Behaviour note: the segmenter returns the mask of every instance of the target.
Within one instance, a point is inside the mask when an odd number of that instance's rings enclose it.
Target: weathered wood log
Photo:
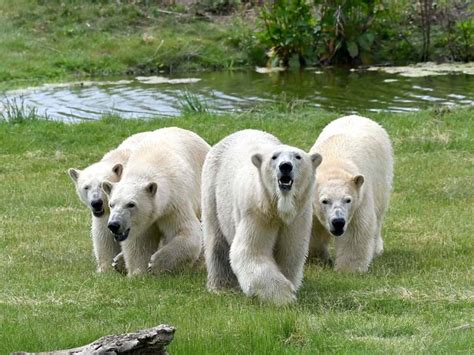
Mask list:
[[[26,355],[30,354],[43,355],[84,355],[89,354],[102,355],[106,355],[124,354],[128,355],[149,354],[167,355],[166,347],[173,339],[175,328],[168,325],[160,325],[156,327],[142,330],[133,333],[129,333],[117,335],[107,335],[87,345],[77,348],[47,352],[36,353],[18,352],[12,353],[12,355]]]

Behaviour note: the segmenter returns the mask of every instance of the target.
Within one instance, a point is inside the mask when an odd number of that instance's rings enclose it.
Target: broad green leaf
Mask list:
[[[354,58],[359,54],[359,50],[357,45],[358,44],[352,41],[347,43],[347,49],[351,57]]]
[[[365,33],[358,37],[357,42],[361,48],[362,49],[366,51],[369,51],[371,47],[374,40],[374,36],[370,33]]]

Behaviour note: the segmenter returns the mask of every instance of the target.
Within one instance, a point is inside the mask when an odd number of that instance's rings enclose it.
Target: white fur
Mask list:
[[[71,168],[68,172],[75,185],[76,191],[80,199],[91,211],[92,220],[91,223],[91,232],[93,248],[97,263],[97,272],[104,272],[112,269],[112,260],[120,251],[120,245],[114,241],[113,236],[107,228],[107,222],[109,214],[107,197],[103,192],[101,188],[102,181],[106,180],[117,182],[120,178],[122,168],[127,162],[130,154],[150,132],[142,132],[131,136],[125,140],[116,148],[110,151],[99,161],[82,170]],[[91,202],[99,199],[103,201],[103,215],[96,217],[92,212]]]
[[[193,264],[198,258],[201,251],[200,206],[200,190],[202,166],[206,155],[210,148],[206,142],[193,132],[172,127],[155,131],[143,141],[139,148],[132,153],[121,180],[117,184],[104,183],[103,188],[109,193],[110,209],[109,223],[120,223],[120,233],[128,233],[128,237],[121,243],[127,271],[129,276],[144,274],[148,269],[155,274],[172,270],[184,264]]]
[[[278,304],[286,304],[296,299],[296,292],[302,283],[303,267],[308,249],[312,216],[311,198],[314,186],[314,169],[320,162],[320,155],[311,156],[299,149],[284,145],[275,137],[267,133],[254,130],[244,130],[228,136],[212,148],[207,157],[203,169],[202,193],[203,229],[205,256],[208,275],[208,288],[212,290],[239,285],[246,295],[273,301]],[[291,191],[281,192],[278,186],[276,171],[279,161],[290,160],[294,165],[295,178]]]
[[[310,151],[322,154],[323,161],[316,173],[316,188],[314,202],[313,232],[310,250],[311,254],[319,257],[326,261],[330,261],[327,245],[331,238],[332,220],[340,217],[346,220],[343,234],[335,237],[336,258],[335,267],[337,271],[366,272],[374,256],[379,255],[383,252],[383,241],[381,233],[383,219],[389,200],[393,176],[393,152],[388,134],[380,125],[367,118],[352,115],[337,119],[325,127]]]

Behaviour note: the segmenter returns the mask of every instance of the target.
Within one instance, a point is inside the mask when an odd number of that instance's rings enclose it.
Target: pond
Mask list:
[[[416,111],[434,105],[450,106],[455,105],[474,105],[474,76],[461,73],[440,76],[408,77],[376,71],[333,69],[309,69],[301,71],[275,72],[264,74],[251,71],[212,72],[180,74],[164,77],[117,78],[77,83],[50,84],[38,87],[4,92],[1,101],[4,106],[9,102],[21,102],[30,107],[36,107],[39,114],[46,114],[53,119],[72,121],[98,119],[105,113],[117,114],[125,118],[145,118],[159,115],[172,116],[179,115],[182,109],[184,98],[197,99],[212,111],[245,111],[265,103],[299,101],[315,107],[345,113],[389,111],[394,112]]]

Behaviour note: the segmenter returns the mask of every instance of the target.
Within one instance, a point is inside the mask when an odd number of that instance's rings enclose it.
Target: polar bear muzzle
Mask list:
[[[121,242],[127,239],[130,231],[130,228],[124,231],[125,232],[120,232],[121,228],[121,226],[119,222],[113,221],[108,223],[108,227],[109,229],[113,234],[116,241]]]
[[[341,236],[345,231],[344,227],[345,227],[346,222],[344,218],[335,218],[331,220],[331,229],[330,227],[331,234],[333,234],[335,236]]]
[[[287,161],[279,164],[278,180],[278,184],[279,188],[282,192],[290,191],[294,182],[292,170],[293,170],[293,165],[291,162]]]
[[[91,201],[90,205],[91,205],[92,212],[95,217],[102,217],[104,214],[105,213],[102,199],[98,199]]]

